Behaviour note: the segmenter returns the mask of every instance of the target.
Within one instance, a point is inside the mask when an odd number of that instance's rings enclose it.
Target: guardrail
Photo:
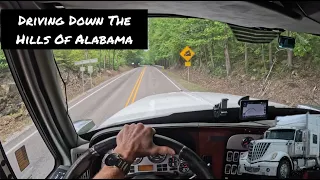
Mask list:
[[[153,65],[153,66],[158,67],[164,69],[164,66],[157,65]]]

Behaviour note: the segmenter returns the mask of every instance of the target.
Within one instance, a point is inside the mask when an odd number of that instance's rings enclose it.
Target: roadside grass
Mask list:
[[[162,73],[163,72],[175,81],[180,85],[186,89],[190,91],[201,92],[207,92],[210,91],[206,88],[192,82],[188,82],[187,80],[181,78],[179,75],[175,74],[174,73],[164,69],[161,69]]]

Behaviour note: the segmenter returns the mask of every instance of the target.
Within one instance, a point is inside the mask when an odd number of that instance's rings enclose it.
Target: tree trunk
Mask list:
[[[165,66],[166,69],[168,69],[168,59],[166,59],[165,62],[166,65]]]
[[[109,53],[109,61],[108,59],[109,65],[109,69],[111,69],[111,51],[110,49],[108,55]]]
[[[265,72],[266,71],[266,69],[267,71],[265,62],[264,49],[264,44],[262,44],[261,47],[261,51],[262,59],[264,67]]]
[[[272,44],[270,41],[269,46],[269,68],[270,70],[273,62],[272,59],[272,51],[271,44]]]
[[[287,61],[287,65],[290,67],[292,67],[292,59],[293,53],[292,55],[292,50],[289,50],[288,48],[287,52],[288,56]],[[288,36],[290,36],[290,31],[288,31]]]
[[[72,70],[68,70],[67,73],[67,77],[65,82],[66,86],[69,82],[69,78],[70,80],[69,76],[70,78],[70,71]]]
[[[213,41],[212,41],[210,49],[210,55],[211,63],[212,71],[214,68],[214,60],[213,55],[214,57],[214,52]]]
[[[106,69],[106,54],[104,57],[104,69]]]
[[[88,59],[88,49],[86,49],[85,54],[86,59]]]
[[[199,57],[199,68],[201,71],[202,62],[201,64],[202,58],[201,58],[203,53],[202,51]],[[200,48],[200,52],[201,50],[203,48]]]
[[[227,76],[231,75],[230,74],[231,69],[230,71],[231,68],[230,61],[228,49],[228,45],[226,43],[224,53],[225,53],[226,65]]]
[[[203,47],[204,51],[204,56],[206,63],[206,67],[208,65],[207,62],[208,61],[207,58],[207,51],[206,47]]]
[[[247,43],[245,43],[245,70],[247,74],[248,72],[248,56],[247,47]]]
[[[102,50],[100,48],[100,58],[98,59],[101,59],[97,62],[99,62],[99,72],[101,72],[101,68],[102,58]]]
[[[225,41],[225,46],[224,51],[226,63],[226,66],[227,76],[229,76],[231,71],[231,67],[229,54],[228,47],[228,36]],[[225,27],[225,33],[227,36],[227,24]]]
[[[115,48],[113,51],[113,60],[112,58],[113,64],[113,70],[115,70],[115,60],[114,62],[115,58]]]

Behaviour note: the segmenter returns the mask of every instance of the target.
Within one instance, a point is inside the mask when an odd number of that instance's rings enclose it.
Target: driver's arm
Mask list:
[[[138,157],[142,157],[152,155],[161,154],[163,155],[168,154],[173,155],[175,154],[174,150],[168,147],[164,146],[158,146],[153,143],[153,135],[155,134],[155,130],[153,128],[145,126],[141,123],[136,124],[125,125],[123,129],[118,133],[116,141],[118,146],[114,150],[114,152],[120,154],[124,160],[131,164]],[[125,175],[121,170],[116,167],[104,166],[96,175],[93,179],[123,179]]]

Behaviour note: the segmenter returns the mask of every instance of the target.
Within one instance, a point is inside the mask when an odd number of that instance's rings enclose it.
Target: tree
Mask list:
[[[228,36],[225,40],[225,46],[224,44],[225,48],[224,50],[226,62],[226,69],[227,75],[228,77],[231,71],[231,67],[229,54],[228,45]],[[225,27],[225,32],[227,35],[227,24]]]
[[[290,67],[292,67],[292,58],[293,54],[292,50],[287,50],[288,56],[287,61],[287,65]],[[290,31],[287,31],[288,35],[289,37],[290,35]]]
[[[189,45],[196,55],[192,59],[192,66],[196,67],[200,70],[205,70],[213,75],[226,76],[231,75],[232,67],[238,69],[237,64],[240,61],[246,73],[256,73],[263,76],[266,75],[266,71],[267,67],[265,59],[265,48],[263,44],[245,43],[237,41],[227,24],[215,21],[191,18],[153,18],[149,19],[148,36],[148,50],[88,50],[88,58],[98,58],[98,62],[97,66],[116,70],[120,66],[125,64],[129,65],[133,64],[158,64],[170,67],[185,68],[184,61],[179,54],[183,48]],[[284,50],[276,54],[272,54],[278,50],[277,46],[276,39],[268,45],[269,69],[271,67],[273,59],[285,60],[289,67],[292,66],[293,57],[302,59],[307,58],[314,62],[314,64],[320,64],[320,51],[316,50],[320,43],[320,37],[307,34],[287,31],[282,34],[293,36],[296,40],[296,46],[293,52],[289,50],[286,54]],[[74,62],[85,59],[85,54],[84,50],[55,50],[55,55],[59,64],[64,66],[68,69],[75,69]]]
[[[248,72],[248,54],[247,47],[247,43],[243,43],[245,44],[245,70],[247,74]]]
[[[271,44],[272,44],[270,41],[269,45],[268,49],[269,47],[269,69],[270,69],[273,63],[273,61],[272,57],[273,59],[272,54],[272,49]]]

